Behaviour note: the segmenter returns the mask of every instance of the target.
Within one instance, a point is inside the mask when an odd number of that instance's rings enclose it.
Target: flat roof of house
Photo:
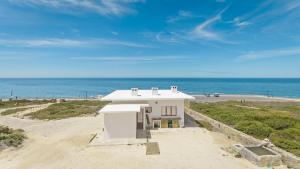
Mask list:
[[[151,100],[182,100],[186,99],[188,100],[192,100],[195,98],[194,97],[178,91],[177,92],[173,92],[170,90],[158,90],[158,94],[152,94],[152,90],[138,90],[138,94],[137,95],[133,95],[131,90],[117,90],[107,95],[100,100],[107,101],[127,101],[125,100],[132,101]]]
[[[146,106],[150,106],[147,104],[109,104],[105,106],[100,110],[100,113],[133,113],[140,112],[140,110],[141,106],[145,107]]]

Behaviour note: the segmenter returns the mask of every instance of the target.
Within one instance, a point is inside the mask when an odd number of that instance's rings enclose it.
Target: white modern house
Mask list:
[[[137,138],[137,132],[148,129],[163,128],[176,128],[184,126],[184,104],[185,100],[193,100],[194,97],[178,91],[176,86],[171,86],[171,90],[160,90],[157,88],[153,88],[150,90],[140,90],[137,88],[133,88],[130,90],[117,90],[102,98],[101,101],[110,101],[111,103],[102,108],[99,112],[104,114],[104,130],[105,138],[109,139],[118,138]]]

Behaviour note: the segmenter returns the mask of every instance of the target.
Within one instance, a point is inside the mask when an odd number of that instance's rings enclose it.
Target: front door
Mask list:
[[[168,120],[168,128],[173,128],[173,125],[172,120]]]

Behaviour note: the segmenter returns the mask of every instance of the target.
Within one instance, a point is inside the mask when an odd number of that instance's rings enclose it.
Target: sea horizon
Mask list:
[[[180,79],[300,79],[300,77],[167,77],[169,76],[163,77],[71,77],[65,76],[67,77],[0,77],[0,79],[177,79],[175,78]]]
[[[46,98],[76,98],[95,97],[98,95],[104,95],[119,89],[129,89],[133,87],[136,87],[140,89],[149,89],[152,87],[157,87],[160,89],[167,89],[172,85],[178,86],[179,90],[191,94],[197,95],[207,93],[215,93],[243,95],[260,95],[273,97],[296,98],[300,98],[300,92],[299,88],[300,84],[300,78],[263,78],[259,77],[253,78],[222,77],[218,78],[212,77],[203,77],[199,78],[193,77],[144,77],[146,78],[138,77],[69,77],[58,77],[26,78],[0,78],[0,98],[5,99],[12,97],[17,97],[20,99],[37,98],[41,99]]]

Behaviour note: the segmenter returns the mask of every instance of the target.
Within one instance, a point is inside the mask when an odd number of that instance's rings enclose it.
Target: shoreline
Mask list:
[[[198,102],[213,102],[228,101],[232,100],[237,101],[245,100],[246,101],[264,101],[269,102],[267,101],[282,102],[300,102],[300,98],[292,98],[273,96],[272,97],[263,95],[239,94],[219,94],[219,97],[217,97],[212,94],[209,96],[207,96],[203,94],[190,94],[195,97],[195,101]],[[80,98],[72,97],[63,97],[43,98],[20,98],[19,96],[18,100],[51,100],[55,99],[74,100],[99,100],[103,95],[99,95],[95,97]],[[0,98],[0,100],[4,101],[8,101],[10,99],[8,98]],[[15,98],[12,99],[15,100]]]
[[[238,101],[244,100],[247,101],[256,101],[275,102],[300,102],[300,98],[294,98],[276,97],[270,97],[262,95],[251,95],[233,94],[220,94],[219,98],[212,95],[209,97],[206,96],[202,94],[203,95],[192,95],[197,99],[194,101],[199,102],[216,102],[233,100]]]

